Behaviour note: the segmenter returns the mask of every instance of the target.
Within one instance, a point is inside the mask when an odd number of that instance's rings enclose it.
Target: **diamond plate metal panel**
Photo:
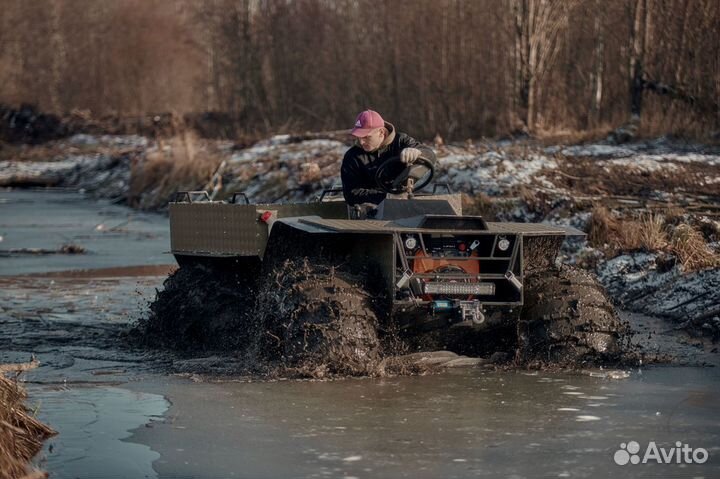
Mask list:
[[[392,227],[389,221],[369,220],[347,220],[331,219],[314,218],[310,219],[299,219],[300,222],[324,228],[333,231],[347,233],[358,232],[369,233],[367,232],[382,233],[391,233],[393,229],[387,230],[382,230],[387,227]]]
[[[193,204],[170,204],[171,238],[171,247],[174,254],[181,253],[250,256],[257,256],[264,245],[262,238],[262,231],[267,229],[267,225],[259,223],[257,209],[252,205],[241,205],[214,203],[197,203]]]
[[[169,208],[171,228],[171,249],[174,254],[186,254],[216,256],[262,256],[268,239],[268,225],[259,220],[260,212],[268,210],[276,212],[276,218],[312,215],[318,215],[331,218],[347,218],[347,208],[344,202],[333,202],[298,204],[272,204],[250,205],[215,202],[199,202],[197,203],[170,203]]]
[[[443,230],[426,229],[403,227],[391,221],[369,220],[338,220],[314,218],[310,219],[299,219],[300,222],[334,231],[348,233],[356,232],[375,233],[389,233],[397,231],[439,233]],[[456,229],[448,230],[457,233],[476,233],[495,234],[499,233],[516,234],[522,234],[528,236],[582,235],[585,235],[582,231],[569,227],[560,227],[536,223],[520,223],[488,222],[488,230],[484,231],[474,230],[460,230]]]
[[[494,233],[503,233],[522,234],[527,236],[532,235],[544,236],[563,235],[573,235],[584,236],[585,233],[577,229],[570,227],[563,227],[537,223],[517,223],[495,222],[488,222],[488,231]]]

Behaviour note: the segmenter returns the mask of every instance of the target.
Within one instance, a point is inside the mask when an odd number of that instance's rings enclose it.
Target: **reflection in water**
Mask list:
[[[173,421],[138,431],[133,440],[148,444],[162,455],[155,465],[160,477],[476,477],[654,477],[682,473],[682,477],[719,477],[720,405],[696,398],[718,396],[720,374],[713,369],[654,368],[617,380],[570,373],[458,371],[429,376],[323,382],[195,383],[177,381],[155,385],[148,383],[133,386],[165,393],[174,403],[167,413]],[[685,466],[649,464],[626,470],[614,463],[613,455],[622,443],[631,440],[646,444],[651,440],[670,447],[677,441],[708,449],[711,459],[706,464]]]
[[[39,405],[38,416],[58,431],[59,435],[47,442],[44,449],[40,454],[42,465],[54,478],[152,478],[157,476],[152,467],[152,462],[160,456],[147,446],[124,441],[131,436],[131,431],[161,417],[168,407],[167,401],[162,396],[117,388],[96,387],[65,390],[54,390],[30,388],[31,402]]]

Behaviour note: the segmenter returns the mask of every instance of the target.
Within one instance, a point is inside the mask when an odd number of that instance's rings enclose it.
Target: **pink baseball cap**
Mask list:
[[[361,138],[366,136],[371,132],[377,128],[384,127],[385,123],[380,114],[372,110],[365,110],[357,116],[354,127],[351,132],[351,135]]]

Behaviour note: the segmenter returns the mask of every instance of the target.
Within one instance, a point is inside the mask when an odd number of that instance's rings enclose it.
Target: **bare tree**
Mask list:
[[[230,133],[347,127],[359,109],[373,107],[417,136],[464,139],[470,137],[505,134],[523,128],[537,135],[552,129],[580,130],[612,127],[643,115],[642,127],[652,132],[706,132],[720,129],[720,59],[717,53],[720,34],[720,3],[716,0],[334,0],[173,0],[4,0],[0,15],[0,103],[31,102],[54,112],[81,109],[97,114],[139,115],[165,111],[216,112],[227,115]]]
[[[525,112],[525,123],[528,129],[532,131],[536,120],[538,97],[542,88],[544,77],[560,50],[561,44],[560,31],[568,26],[569,13],[575,2],[564,0],[513,0],[513,7],[515,18],[515,46],[516,70],[518,79],[520,104]]]

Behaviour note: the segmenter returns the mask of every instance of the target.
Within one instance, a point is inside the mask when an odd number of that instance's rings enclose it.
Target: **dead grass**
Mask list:
[[[464,215],[481,216],[487,220],[494,221],[496,217],[497,210],[490,197],[482,193],[472,196],[466,194],[462,194],[462,210]]]
[[[659,214],[651,212],[641,213],[639,219],[629,219],[617,220],[616,231],[616,241],[618,249],[625,251],[641,250],[650,251],[658,251],[665,250],[668,245],[667,228],[664,217]]]
[[[655,251],[667,249],[668,243],[665,220],[662,214],[650,212],[642,213],[639,218],[618,218],[604,206],[596,206],[592,211],[588,240],[593,247],[614,251],[629,251],[641,249],[648,251]]]
[[[671,248],[686,272],[702,270],[703,269],[720,267],[720,255],[711,250],[705,241],[701,233],[688,224],[680,224],[674,231],[671,238]]]
[[[560,144],[571,144],[575,145],[605,139],[613,128],[609,124],[605,124],[592,129],[584,130],[559,129],[555,128],[540,129],[535,132],[535,135],[542,145],[548,146]]]
[[[717,197],[717,185],[705,182],[705,178],[720,175],[720,167],[703,163],[674,163],[674,169],[665,168],[650,172],[632,165],[614,165],[592,158],[578,157],[568,158],[558,154],[554,156],[560,167],[544,173],[557,188],[567,189],[577,196],[589,196],[597,198],[630,197],[640,200],[649,200],[654,191],[676,192],[680,195],[689,197],[706,196]]]
[[[26,399],[25,391],[14,381],[5,377],[1,372],[16,369],[28,369],[37,363],[29,363],[25,365],[19,365],[15,368],[8,366],[0,366],[0,479],[25,479],[47,477],[47,474],[29,467],[29,462],[41,449],[43,441],[57,433],[30,415],[23,403]]]
[[[186,130],[167,140],[159,140],[157,149],[147,153],[144,158],[140,158],[131,165],[131,175],[128,202],[131,206],[143,209],[155,209],[163,207],[175,192],[182,190],[195,190],[202,189],[210,182],[222,161],[221,155],[210,147],[209,142],[203,142],[190,130]]]
[[[650,212],[642,215],[639,221],[640,226],[639,237],[641,247],[649,251],[653,251],[665,249],[668,244],[668,240],[666,231],[665,220],[661,214]]]
[[[604,251],[609,258],[622,252],[640,250],[651,252],[663,251],[675,255],[686,273],[703,269],[720,267],[720,255],[709,247],[703,234],[697,229],[686,223],[677,224],[668,222],[662,213],[645,212],[636,218],[620,218],[603,206],[596,206],[592,211],[588,240],[590,245]]]
[[[620,223],[605,206],[595,206],[592,210],[587,239],[590,245],[596,248],[604,249],[618,241]]]

